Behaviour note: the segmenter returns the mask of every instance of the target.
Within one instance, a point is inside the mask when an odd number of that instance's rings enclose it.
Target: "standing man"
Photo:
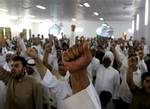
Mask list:
[[[75,25],[71,25],[71,32],[70,43],[70,47],[74,45],[75,43],[75,30],[76,26]]]
[[[133,96],[131,106],[130,104],[130,109],[150,109],[150,72],[147,72],[145,73],[141,76],[142,88],[140,88],[136,86],[134,81],[133,78],[134,69],[136,69],[136,57],[132,57],[128,59],[128,67],[127,80],[128,85],[131,91]]]
[[[26,76],[26,61],[23,57],[17,56],[15,56],[12,60],[13,62],[11,72],[9,72],[5,70],[1,67],[0,70],[0,80],[2,80],[7,86],[6,98],[5,109],[43,109],[43,95],[41,85],[37,81],[32,78],[28,76]]]

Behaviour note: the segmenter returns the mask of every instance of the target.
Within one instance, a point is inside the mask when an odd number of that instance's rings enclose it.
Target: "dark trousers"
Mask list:
[[[115,109],[129,109],[130,106],[131,105],[125,102],[120,98],[120,99],[115,102]]]
[[[47,105],[45,104],[44,103],[43,109],[48,109]],[[58,109],[56,108],[52,106],[51,105],[51,109]]]

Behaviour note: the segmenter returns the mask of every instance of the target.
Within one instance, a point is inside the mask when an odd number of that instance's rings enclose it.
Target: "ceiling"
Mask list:
[[[123,21],[132,20],[137,10],[138,9],[143,7],[144,5],[144,3],[140,2],[143,0],[0,0],[0,8],[3,8],[8,10],[8,15],[17,16],[15,15],[19,16],[32,15],[39,19],[49,19],[66,20],[70,20],[73,18],[75,18],[81,20],[88,20],[92,21],[99,20],[100,17],[104,18],[107,21]],[[91,7],[87,8],[88,7],[80,7],[79,4],[83,4],[84,3],[87,2],[89,3]],[[36,8],[36,5],[41,5],[47,8],[45,9],[47,10],[43,10]],[[96,16],[92,13],[96,11],[100,14],[97,16]]]

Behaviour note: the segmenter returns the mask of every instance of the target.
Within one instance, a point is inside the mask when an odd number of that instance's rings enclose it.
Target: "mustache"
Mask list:
[[[11,77],[14,79],[18,79],[22,78],[25,74],[25,72],[23,70],[22,73],[16,73],[15,70],[12,69],[11,72]]]

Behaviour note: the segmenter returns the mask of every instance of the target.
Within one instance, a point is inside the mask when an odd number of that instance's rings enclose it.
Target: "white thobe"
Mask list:
[[[95,89],[93,87],[91,83],[86,89],[85,89],[81,91],[76,94],[69,97],[68,98],[69,94],[68,96],[69,91],[67,90],[66,89],[63,83],[56,79],[57,78],[53,76],[49,70],[48,69],[42,81],[40,82],[44,85],[50,88],[53,93],[55,93],[56,97],[60,99],[64,100],[64,108],[67,109],[101,109],[101,107],[100,102],[96,93],[95,94]]]
[[[92,80],[93,76],[96,76],[96,71],[98,70],[100,63],[100,62],[97,58],[93,57],[91,62],[88,66],[87,69],[88,75],[90,80]]]
[[[150,51],[150,50],[147,45],[144,45],[144,54],[146,57],[148,53],[149,55]]]
[[[132,98],[132,94],[127,83],[127,72],[128,68],[123,65],[122,65],[120,69],[119,69],[122,76],[122,80],[119,91],[119,97],[124,101],[127,103],[131,103]],[[140,69],[137,69],[137,71],[133,72],[133,80],[135,84],[137,87],[141,87],[141,75],[143,74]]]
[[[3,55],[0,55],[0,66],[3,66],[6,62],[5,58],[7,58]]]
[[[120,83],[120,81],[119,72],[110,66],[111,67],[106,68],[101,64],[99,67],[98,71],[96,73],[96,80],[95,87],[98,94],[99,94],[103,91],[107,91],[111,93],[112,95],[112,99],[118,99],[118,94]]]
[[[144,59],[143,59],[139,61],[138,66],[142,73],[148,72],[147,66],[146,65]]]
[[[70,47],[74,45],[75,43],[75,35],[74,34],[76,33],[72,32],[71,34],[70,41]]]
[[[65,108],[63,109],[101,109],[101,105],[99,101],[99,99],[95,90],[92,84],[90,84],[87,88],[72,96],[64,100],[64,106]]]
[[[53,70],[52,68],[52,72],[54,70],[58,70],[58,64],[57,60],[58,62],[57,56],[53,54],[49,54],[48,59],[48,64],[52,66]]]

